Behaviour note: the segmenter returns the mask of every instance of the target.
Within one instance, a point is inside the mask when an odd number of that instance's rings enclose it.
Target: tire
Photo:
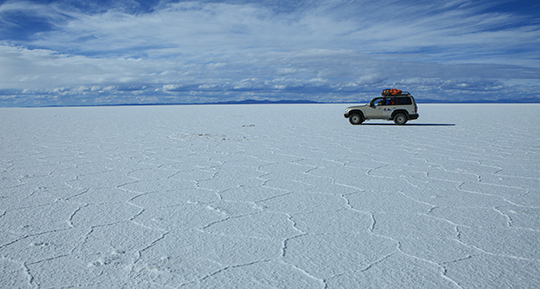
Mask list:
[[[408,120],[407,116],[406,115],[402,113],[399,113],[394,116],[394,121],[396,125],[404,125]]]
[[[358,113],[351,113],[349,117],[349,122],[353,125],[358,125],[362,124],[364,120],[362,115],[361,115]]]

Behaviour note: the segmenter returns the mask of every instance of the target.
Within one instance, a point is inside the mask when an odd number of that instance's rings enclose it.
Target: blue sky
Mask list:
[[[146,103],[201,103],[250,99],[271,100],[308,100],[326,102],[354,102],[369,99],[387,88],[394,87],[409,91],[419,100],[430,99],[442,101],[505,100],[540,100],[540,1],[469,1],[457,0],[433,1],[349,0],[257,0],[156,1],[128,0],[73,1],[63,0],[24,1],[0,0],[0,106],[76,105]]]

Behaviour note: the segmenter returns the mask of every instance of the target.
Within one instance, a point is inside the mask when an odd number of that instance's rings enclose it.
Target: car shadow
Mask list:
[[[455,124],[446,124],[428,123],[409,123],[401,126],[455,126]],[[361,125],[368,126],[400,126],[393,123],[364,123]]]

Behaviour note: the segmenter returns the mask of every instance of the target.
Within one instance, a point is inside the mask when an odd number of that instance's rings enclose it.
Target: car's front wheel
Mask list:
[[[399,113],[394,116],[394,120],[395,124],[400,125],[404,125],[408,120],[407,116],[406,115],[402,113]]]
[[[349,117],[349,122],[354,125],[357,125],[362,124],[362,123],[364,120],[362,116],[358,113],[351,113]]]

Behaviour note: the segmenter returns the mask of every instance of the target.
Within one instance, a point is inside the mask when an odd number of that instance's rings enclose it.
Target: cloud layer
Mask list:
[[[506,2],[431,1],[253,1],[224,1],[171,2],[103,1],[97,5],[73,2],[53,1],[46,5],[33,2],[7,1],[0,6],[0,105],[49,105],[117,103],[175,103],[208,102],[250,99],[300,99],[335,102],[364,100],[392,85],[413,92],[418,98],[454,101],[516,99],[526,96],[538,98],[540,85],[540,64],[538,50],[540,35],[539,13],[532,11],[524,12],[517,3],[514,9],[505,8]]]

